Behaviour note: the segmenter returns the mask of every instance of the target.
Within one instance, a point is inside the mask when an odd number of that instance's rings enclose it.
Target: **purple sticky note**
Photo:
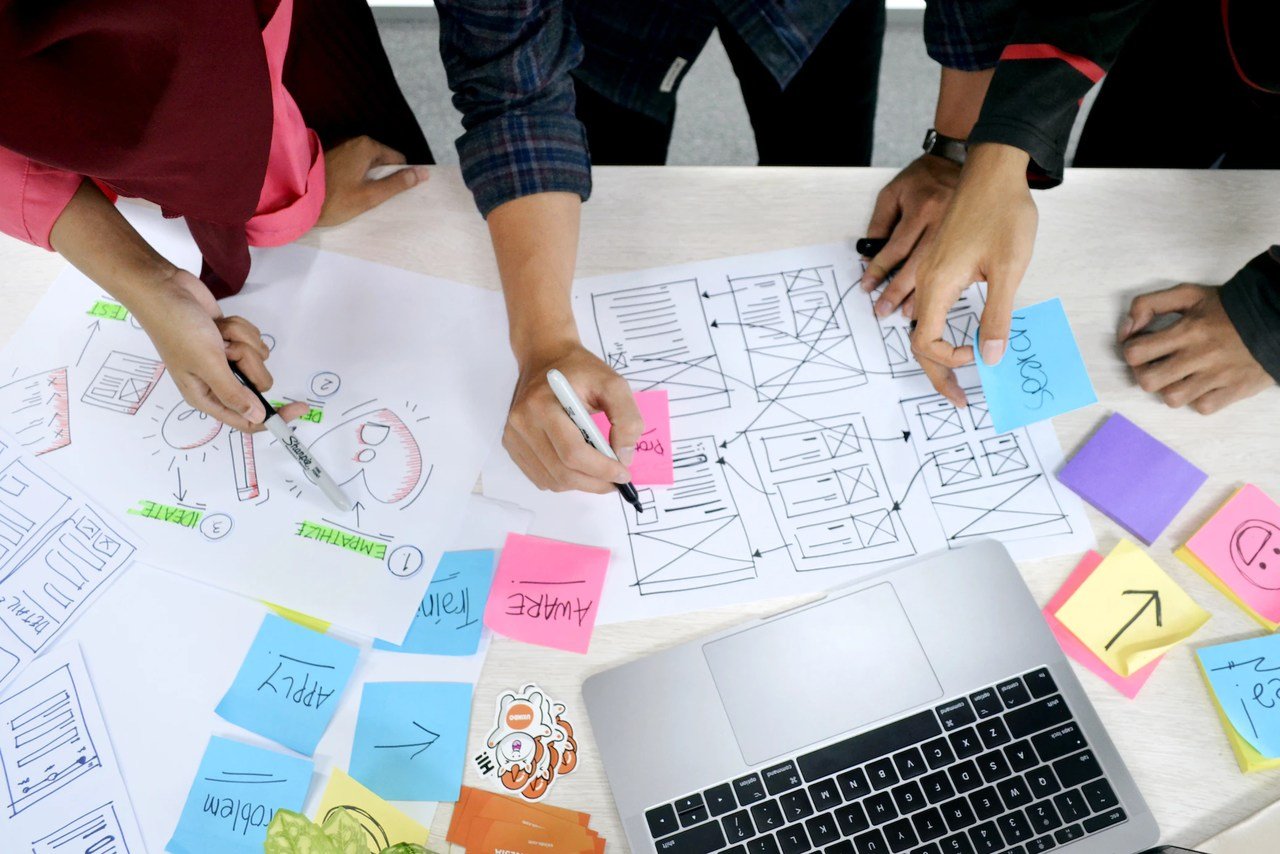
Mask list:
[[[1059,473],[1058,480],[1147,545],[1153,543],[1206,479],[1207,475],[1170,448],[1116,412],[1097,431]]]

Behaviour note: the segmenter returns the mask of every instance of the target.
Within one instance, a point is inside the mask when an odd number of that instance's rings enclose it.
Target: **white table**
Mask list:
[[[1067,307],[1102,404],[1055,420],[1058,436],[1071,453],[1109,410],[1120,409],[1210,473],[1209,481],[1150,552],[1214,617],[1193,641],[1200,644],[1257,634],[1259,627],[1172,556],[1172,552],[1237,485],[1249,480],[1280,496],[1280,390],[1273,390],[1211,417],[1169,408],[1134,386],[1112,343],[1117,322],[1133,294],[1183,281],[1219,283],[1280,236],[1280,172],[1214,172],[1093,170],[1070,173],[1064,187],[1036,195],[1041,210],[1040,241],[1019,298],[1025,304],[1059,294]],[[877,190],[893,173],[884,169],[604,168],[596,170],[596,194],[584,210],[580,274],[586,276],[847,239],[861,233]],[[1243,776],[1234,762],[1188,648],[1184,645],[1170,653],[1136,701],[1128,701],[1089,673],[1081,677],[1171,843],[1191,846],[1280,797],[1280,773]],[[612,850],[627,850],[579,695],[584,676],[655,650],[787,607],[799,600],[777,600],[650,621],[600,627],[587,657],[495,640],[476,696],[471,745],[477,745],[492,724],[493,702],[501,691],[535,681],[568,706],[582,749],[578,770],[555,785],[547,801],[588,812]],[[455,169],[436,169],[428,184],[339,229],[314,232],[304,243],[486,287],[499,286],[486,231]],[[10,308],[0,316],[0,341],[8,339],[64,264],[57,257],[10,240],[0,240],[0,263]],[[1021,565],[1037,600],[1046,602],[1073,566],[1075,556]],[[1101,551],[1110,549],[1122,532],[1090,509]],[[440,809],[433,831],[433,847],[443,851],[449,808]],[[482,785],[469,768],[467,783]]]

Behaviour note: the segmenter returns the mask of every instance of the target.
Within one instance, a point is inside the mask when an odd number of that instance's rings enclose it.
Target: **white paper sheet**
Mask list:
[[[80,643],[93,673],[144,835],[152,851],[161,851],[173,832],[210,734],[220,735],[283,752],[283,747],[220,719],[213,710],[239,671],[243,657],[268,610],[260,603],[137,562],[67,634]],[[330,768],[347,768],[364,681],[456,681],[476,683],[491,639],[485,631],[477,655],[465,657],[415,655],[369,650],[370,639],[334,631],[334,635],[366,647],[336,713],[314,755],[317,772],[308,800],[309,811],[317,806]],[[445,544],[451,549],[500,548],[508,530],[522,531],[531,520],[528,511],[475,496],[464,502],[466,511],[457,534]],[[427,803],[397,803],[402,810],[429,827],[437,805]]]
[[[310,401],[319,422],[298,421],[297,433],[359,505],[342,514],[303,478],[297,464],[268,433],[246,437],[187,407],[137,322],[75,270],[66,270],[0,357],[0,426],[8,426],[28,448],[121,516],[127,516],[147,542],[150,563],[247,595],[278,602],[365,634],[402,638],[449,534],[454,528],[485,457],[500,435],[514,377],[500,294],[330,253],[292,246],[255,252],[250,281],[239,295],[222,302],[226,315],[242,314],[261,329],[273,353],[268,365],[276,381],[268,399]],[[131,207],[126,214],[158,250],[186,269],[198,269],[198,255],[182,223]]]
[[[141,836],[83,656],[77,644],[65,642],[27,669],[0,698],[0,829],[3,851],[37,854],[66,854],[71,850],[123,854],[145,854]]]
[[[666,388],[670,395],[675,486],[639,488],[646,512],[638,514],[616,496],[539,493],[500,450],[489,459],[482,477],[485,494],[522,504],[538,513],[531,533],[611,548],[613,555],[598,620],[604,622],[650,617],[784,595],[815,592],[853,580],[905,558],[991,536],[1005,542],[1016,559],[1027,559],[1083,550],[1094,543],[1081,503],[1052,477],[1063,456],[1050,423],[997,436],[990,426],[976,372],[971,366],[957,372],[972,405],[959,411],[935,393],[909,351],[908,322],[899,314],[880,322],[871,309],[874,298],[858,288],[859,262],[851,247],[836,244],[711,261],[583,280],[575,285],[574,308],[584,342],[640,390]],[[985,295],[974,285],[949,313],[947,335],[954,343],[972,340]]]

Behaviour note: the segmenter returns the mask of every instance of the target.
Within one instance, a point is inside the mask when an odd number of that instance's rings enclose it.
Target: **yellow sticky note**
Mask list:
[[[1210,696],[1221,725],[1241,771],[1246,774],[1280,768],[1280,758],[1270,758],[1263,755],[1238,733],[1218,701],[1202,662],[1200,662],[1201,673],[1209,689]]]
[[[407,842],[425,845],[429,830],[369,790],[342,770],[335,768],[332,772],[314,820],[321,823],[332,810],[341,807],[348,807],[352,818],[357,820],[366,831],[366,840],[371,854],[376,854],[386,848],[401,842]]]
[[[1156,659],[1171,647],[1192,635],[1208,620],[1209,614],[1201,608],[1141,549],[1128,541],[1121,541],[1057,612],[1057,619],[1117,674],[1127,677]]]
[[[1184,545],[1176,549],[1174,553],[1177,557],[1202,576],[1205,580],[1269,631],[1273,632],[1280,627],[1280,623],[1274,622],[1254,609],[1242,599],[1215,573]]]
[[[331,623],[276,604],[264,601],[264,604],[279,616],[298,624],[323,634],[331,627]]]

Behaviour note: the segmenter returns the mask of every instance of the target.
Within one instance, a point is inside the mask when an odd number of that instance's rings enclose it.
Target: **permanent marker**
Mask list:
[[[563,374],[556,369],[552,369],[547,373],[547,378],[554,394],[567,414],[581,433],[586,442],[611,460],[618,461],[618,458],[600,432],[595,423]],[[629,482],[625,484],[615,484],[624,499],[634,507],[638,513],[643,513],[643,508],[634,485]]]

